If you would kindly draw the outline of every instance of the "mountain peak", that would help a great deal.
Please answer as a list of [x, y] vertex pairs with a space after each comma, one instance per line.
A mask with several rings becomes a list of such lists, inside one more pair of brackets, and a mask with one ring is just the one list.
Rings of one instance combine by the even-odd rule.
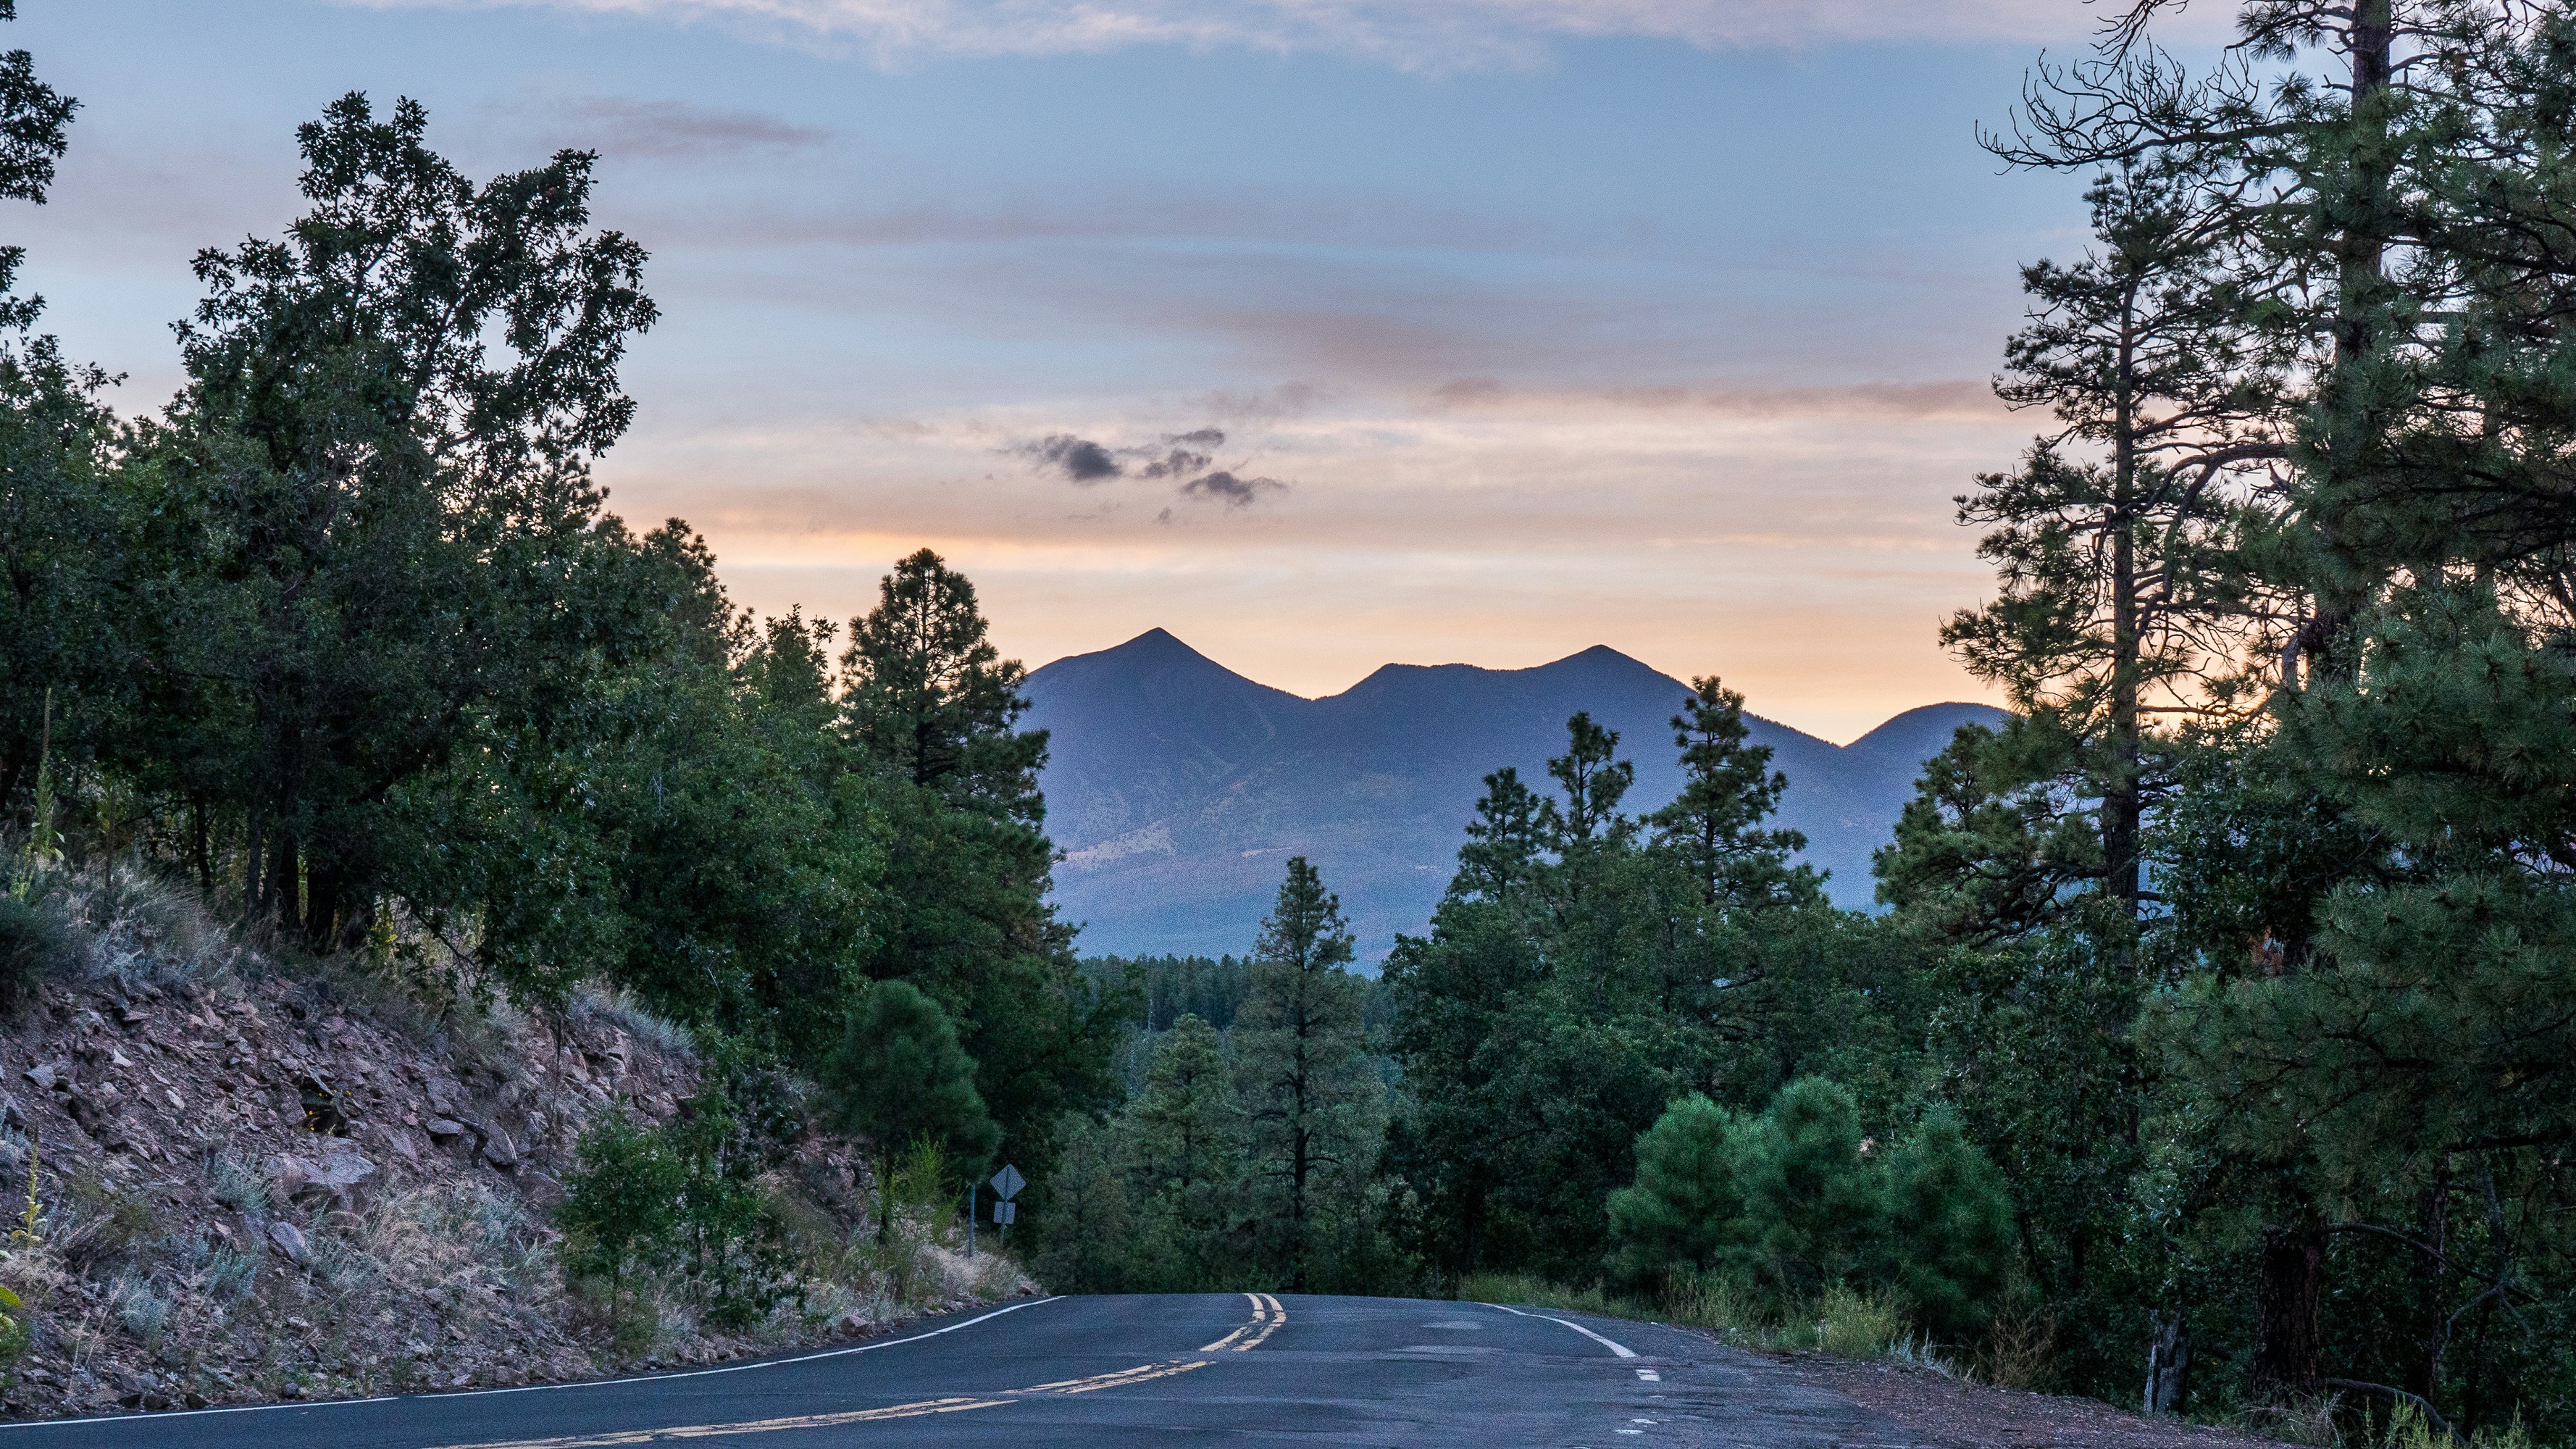
[[1201, 659], [1206, 657], [1164, 628], [1157, 626], [1106, 650], [1097, 651], [1095, 656], [1135, 654], [1142, 655], [1178, 655]]
[[[1630, 807], [1641, 812], [1673, 797], [1682, 783], [1669, 722], [1689, 687], [1604, 644], [1535, 666], [1500, 670], [1460, 664], [1387, 664], [1343, 692], [1312, 701], [1257, 683], [1214, 662], [1159, 627], [1109, 649], [1055, 661], [1029, 675], [1030, 725], [1052, 733], [1043, 784], [1053, 839], [1070, 853], [1055, 876], [1055, 899], [1069, 921], [1088, 921], [1084, 949], [1115, 954], [1239, 951], [1275, 894], [1282, 855], [1304, 854], [1327, 874], [1370, 958], [1430, 919], [1487, 772], [1510, 765], [1532, 780], [1564, 745], [1566, 719], [1579, 709], [1622, 736], [1621, 753], [1637, 766]], [[1924, 757], [1941, 749], [1958, 722], [1997, 715], [1976, 705], [1937, 705], [1899, 715], [1849, 751], [1759, 717], [1747, 717], [1750, 734], [1791, 782], [1778, 819], [1808, 835], [1807, 861], [1832, 871], [1830, 887], [1847, 906], [1867, 904], [1869, 852], [1886, 838]]]
[[1240, 675], [1209, 658], [1164, 628], [1155, 627], [1110, 648], [1058, 659], [1030, 673], [1029, 685], [1039, 688], [1064, 688], [1076, 681], [1095, 682], [1142, 679], [1185, 680], [1203, 687], [1254, 691], [1266, 696], [1284, 694]]

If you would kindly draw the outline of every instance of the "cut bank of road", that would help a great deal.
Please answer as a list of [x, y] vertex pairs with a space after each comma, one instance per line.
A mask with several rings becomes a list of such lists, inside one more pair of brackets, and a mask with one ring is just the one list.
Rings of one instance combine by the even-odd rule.
[[1401, 1446], [1731, 1445], [1763, 1449], [1830, 1449], [1922, 1443], [1843, 1399], [1699, 1335], [1648, 1325], [1474, 1303], [1242, 1294], [1049, 1298], [925, 1322], [889, 1339], [711, 1369], [583, 1384], [0, 1426], [0, 1449], [260, 1449], [346, 1444], [379, 1449], [588, 1449], [684, 1442], [780, 1449], [1024, 1445], [1083, 1448], [1284, 1438], [1334, 1444]]

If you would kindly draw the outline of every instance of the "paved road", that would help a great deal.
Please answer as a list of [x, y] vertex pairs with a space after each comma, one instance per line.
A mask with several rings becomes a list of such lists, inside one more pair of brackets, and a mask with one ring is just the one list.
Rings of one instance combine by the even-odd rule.
[[1840, 1397], [1804, 1386], [1774, 1366], [1687, 1333], [1648, 1325], [1469, 1303], [1241, 1294], [1052, 1298], [926, 1321], [888, 1339], [743, 1365], [589, 1384], [0, 1426], [0, 1449], [273, 1449], [364, 1444], [372, 1449], [586, 1449], [672, 1442], [779, 1449], [897, 1446], [1153, 1446], [1270, 1440], [1365, 1446], [1523, 1446], [1724, 1445], [1779, 1449], [1854, 1449], [1911, 1442]]

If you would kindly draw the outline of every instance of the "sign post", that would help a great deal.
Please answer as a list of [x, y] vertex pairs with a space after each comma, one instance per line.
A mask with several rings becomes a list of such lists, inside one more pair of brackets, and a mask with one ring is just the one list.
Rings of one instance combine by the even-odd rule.
[[1006, 1251], [1008, 1228], [1016, 1219], [1016, 1204], [1012, 1200], [1025, 1185], [1025, 1179], [1014, 1167], [1006, 1163], [989, 1181], [997, 1199], [993, 1206], [993, 1218], [1000, 1230], [1001, 1240]]

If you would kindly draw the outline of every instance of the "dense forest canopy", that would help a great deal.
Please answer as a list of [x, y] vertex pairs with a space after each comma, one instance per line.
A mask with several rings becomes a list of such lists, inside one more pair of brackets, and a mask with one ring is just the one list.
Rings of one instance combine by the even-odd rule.
[[[647, 1222], [685, 1222], [726, 1293], [757, 1301], [764, 1163], [803, 1120], [866, 1142], [889, 1221], [898, 1176], [947, 1182], [1003, 1154], [1027, 1169], [1036, 1266], [1054, 1287], [1444, 1292], [1514, 1274], [1738, 1332], [1870, 1319], [1992, 1378], [2280, 1424], [2405, 1407], [2466, 1434], [2576, 1443], [2576, 870], [2576, 12], [2503, 0], [2244, 0], [2234, 44], [2195, 70], [2159, 43], [2165, 0], [2137, 0], [2080, 61], [2038, 67], [1996, 155], [2087, 177], [2085, 242], [2022, 273], [2029, 308], [1997, 386], [2041, 431], [1956, 501], [1997, 583], [1940, 638], [2016, 707], [1935, 758], [1876, 866], [1881, 914], [1835, 910], [1772, 817], [1784, 784], [1717, 678], [1675, 700], [1670, 740], [1626, 740], [1577, 713], [1545, 781], [1492, 773], [1433, 921], [1363, 979], [1331, 884], [1296, 857], [1240, 958], [1083, 962], [1051, 907], [1039, 735], [966, 579], [927, 549], [899, 561], [849, 626], [738, 609], [686, 523], [637, 531], [609, 512], [591, 470], [633, 419], [617, 367], [656, 315], [638, 242], [591, 224], [592, 156], [575, 151], [478, 183], [431, 150], [423, 108], [348, 95], [299, 132], [306, 212], [279, 237], [198, 254], [204, 301], [176, 329], [185, 384], [157, 413], [122, 418], [0, 266], [0, 808], [9, 836], [5, 931], [25, 928], [64, 869], [161, 870], [281, 949], [360, 964], [464, 1013], [503, 996], [542, 1013], [603, 982], [701, 1034], [710, 1083], [669, 1143], [611, 1122], [588, 1140], [574, 1202], [619, 1282]], [[77, 110], [18, 51], [0, 58], [0, 198], [42, 203]], [[1626, 811], [1635, 751], [1672, 748], [1687, 786], [1652, 815]]]

